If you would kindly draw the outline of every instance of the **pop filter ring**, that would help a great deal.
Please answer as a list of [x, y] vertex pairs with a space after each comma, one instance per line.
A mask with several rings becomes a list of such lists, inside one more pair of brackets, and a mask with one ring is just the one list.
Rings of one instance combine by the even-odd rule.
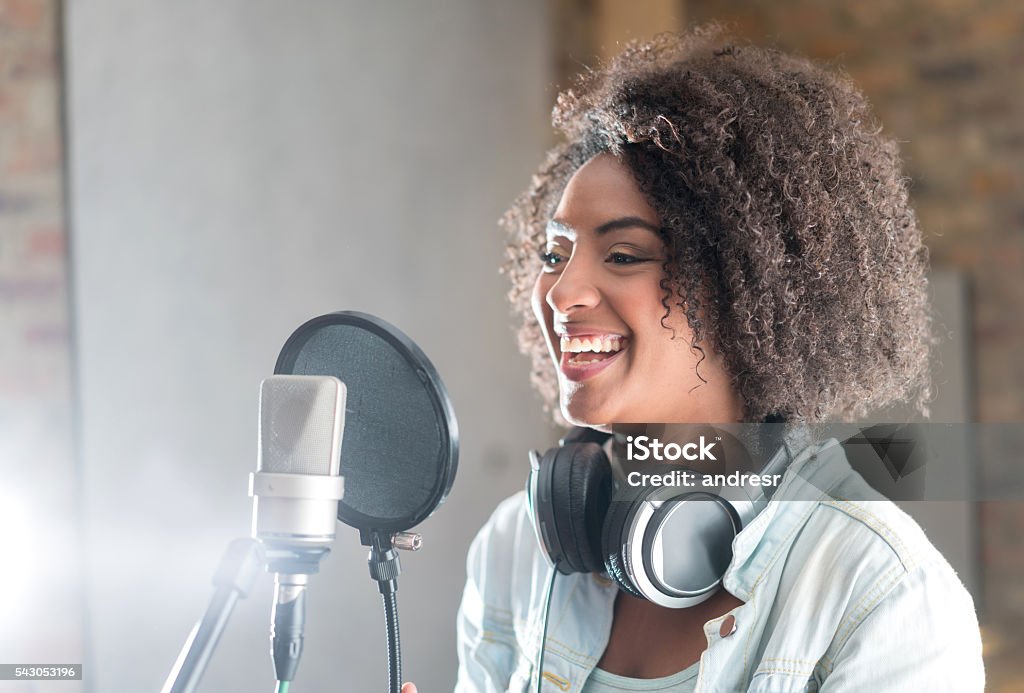
[[[343, 499], [339, 502], [338, 519], [363, 533], [378, 532], [388, 534], [405, 531], [417, 525], [431, 515], [445, 500], [453, 484], [457, 469], [458, 451], [458, 428], [450, 398], [438, 373], [428, 358], [416, 344], [398, 328], [375, 316], [356, 311], [339, 311], [311, 319], [295, 330], [283, 346], [275, 365], [274, 374], [294, 374], [294, 366], [303, 347], [321, 328], [335, 326], [352, 327], [365, 330], [382, 339], [397, 352], [416, 373], [427, 392], [436, 417], [441, 424], [441, 459], [438, 465], [441, 471], [427, 501], [410, 516], [386, 519], [376, 518], [348, 507]], [[306, 375], [332, 375], [344, 381], [344, 373], [302, 373]]]

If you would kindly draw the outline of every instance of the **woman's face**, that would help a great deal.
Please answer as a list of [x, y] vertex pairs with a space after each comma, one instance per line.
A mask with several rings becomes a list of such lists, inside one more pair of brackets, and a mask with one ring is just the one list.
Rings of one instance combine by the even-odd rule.
[[730, 386], [720, 356], [704, 344], [705, 357], [697, 374], [700, 352], [690, 348], [692, 333], [679, 306], [673, 306], [667, 318], [663, 298], [665, 248], [657, 232], [660, 221], [637, 186], [628, 168], [611, 154], [602, 154], [588, 161], [570, 178], [547, 230], [544, 264], [535, 284], [532, 299], [534, 313], [543, 330], [557, 373], [562, 414], [575, 425], [602, 426], [618, 423], [677, 422], [725, 423], [742, 420], [742, 405]]

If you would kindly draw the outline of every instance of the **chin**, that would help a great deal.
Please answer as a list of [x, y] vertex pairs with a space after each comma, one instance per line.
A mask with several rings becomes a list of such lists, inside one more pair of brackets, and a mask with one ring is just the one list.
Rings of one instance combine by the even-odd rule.
[[600, 429], [610, 429], [612, 424], [617, 423], [616, 416], [611, 407], [591, 404], [581, 401], [577, 398], [569, 401], [563, 399], [560, 404], [562, 416], [572, 425]]

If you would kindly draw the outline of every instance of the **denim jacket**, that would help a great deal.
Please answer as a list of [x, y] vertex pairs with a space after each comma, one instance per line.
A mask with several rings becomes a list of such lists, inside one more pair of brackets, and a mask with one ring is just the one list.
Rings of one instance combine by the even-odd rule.
[[[734, 538], [732, 561], [723, 579], [725, 589], [745, 603], [703, 626], [708, 644], [700, 659], [697, 693], [745, 691], [785, 693], [798, 691], [972, 693], [985, 688], [980, 635], [972, 600], [952, 568], [927, 539], [920, 527], [894, 504], [881, 498], [851, 469], [837, 440], [806, 448], [795, 459], [766, 509]], [[467, 560], [468, 577], [458, 616], [458, 693], [530, 690], [541, 637], [543, 600], [550, 569], [537, 544], [521, 492], [502, 502], [473, 542]], [[608, 645], [617, 588], [601, 574], [558, 575], [553, 589], [542, 675], [543, 692], [579, 692]], [[733, 633], [720, 627], [729, 615], [736, 619]]]

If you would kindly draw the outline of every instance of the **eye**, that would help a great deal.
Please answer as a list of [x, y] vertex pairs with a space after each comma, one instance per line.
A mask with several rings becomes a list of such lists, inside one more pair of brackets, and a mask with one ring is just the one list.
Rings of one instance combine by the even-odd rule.
[[542, 263], [549, 266], [553, 266], [559, 264], [562, 260], [561, 256], [552, 252], [544, 251], [539, 252], [539, 258], [541, 259]]
[[538, 255], [545, 268], [555, 268], [562, 264], [568, 259], [568, 255], [564, 249], [557, 245], [551, 245], [541, 250]]
[[623, 265], [634, 264], [649, 261], [645, 258], [631, 255], [626, 253], [618, 252], [614, 252], [608, 255], [607, 262], [618, 265]]

